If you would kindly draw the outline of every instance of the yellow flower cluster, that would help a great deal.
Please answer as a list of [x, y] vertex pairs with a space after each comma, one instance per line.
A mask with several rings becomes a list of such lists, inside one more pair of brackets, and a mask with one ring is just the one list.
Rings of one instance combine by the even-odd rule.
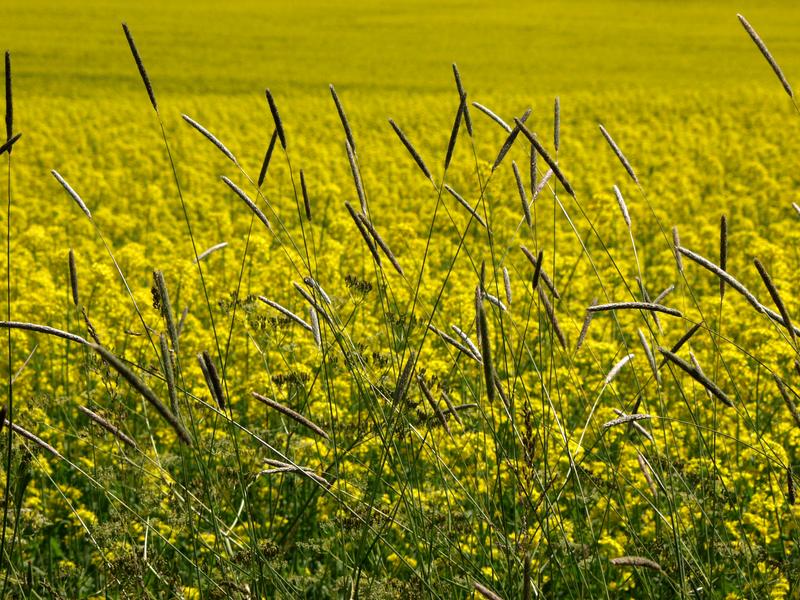
[[[13, 385], [8, 404], [16, 429], [0, 443], [13, 586], [23, 591], [44, 581], [60, 596], [138, 595], [145, 589], [181, 597], [327, 597], [373, 593], [378, 597], [436, 596], [469, 591], [477, 580], [510, 596], [532, 589], [547, 597], [617, 594], [676, 598], [714, 589], [722, 597], [793, 597], [800, 565], [794, 471], [799, 446], [797, 340], [751, 261], [758, 257], [792, 316], [798, 290], [796, 189], [797, 115], [769, 89], [676, 93], [577, 91], [561, 97], [557, 146], [549, 96], [470, 90], [479, 73], [466, 80], [469, 111], [461, 110], [455, 86], [421, 92], [339, 90], [352, 139], [328, 94], [274, 91], [277, 110], [250, 96], [160, 96], [157, 119], [146, 97], [71, 99], [55, 114], [42, 96], [19, 102], [16, 121], [25, 131], [2, 176], [11, 210], [0, 215], [11, 236], [0, 297], [10, 299], [5, 320], [43, 325], [82, 336], [87, 344], [14, 328], [0, 355]], [[699, 254], [737, 278], [721, 292], [720, 278], [695, 257]], [[601, 120], [631, 164], [631, 175], [598, 130]], [[90, 219], [48, 170], [55, 168], [91, 211]], [[96, 343], [121, 358], [123, 371], [94, 350]], [[192, 444], [184, 444], [165, 412], [186, 429]], [[505, 128], [471, 103], [474, 99], [501, 116]], [[263, 158], [273, 130], [280, 131], [267, 167]], [[726, 248], [720, 249], [720, 216], [727, 216]], [[181, 120], [177, 105], [212, 137]], [[640, 303], [611, 310], [588, 310], [609, 303]], [[533, 107], [521, 133], [513, 119]], [[67, 256], [74, 251], [76, 276], [71, 280]], [[391, 116], [407, 138], [400, 139], [385, 117]], [[162, 271], [169, 299], [152, 273]], [[686, 253], [676, 253], [673, 226]], [[164, 404], [156, 408], [143, 387]]]

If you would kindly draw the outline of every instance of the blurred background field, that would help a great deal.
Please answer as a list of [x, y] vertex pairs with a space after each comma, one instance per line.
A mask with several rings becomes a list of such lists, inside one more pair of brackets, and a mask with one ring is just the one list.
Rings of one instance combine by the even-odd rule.
[[0, 10], [4, 46], [12, 48], [25, 69], [17, 73], [20, 96], [96, 97], [104, 93], [120, 99], [139, 94], [138, 81], [130, 77], [128, 49], [118, 43], [118, 23], [125, 20], [147, 43], [143, 51], [150, 59], [149, 71], [161, 94], [256, 95], [266, 84], [287, 92], [324, 93], [329, 82], [360, 93], [395, 91], [449, 91], [448, 65], [456, 60], [478, 98], [487, 92], [552, 95], [584, 91], [603, 92], [638, 90], [665, 93], [772, 85], [769, 73], [759, 69], [761, 58], [742, 42], [734, 15], [740, 11], [770, 35], [770, 47], [788, 74], [798, 70], [798, 38], [793, 33], [800, 22], [800, 7], [789, 1], [643, 1], [507, 2], [492, 4], [473, 1], [411, 2], [226, 2], [91, 2], [64, 3], [38, 0], [30, 2], [4, 2]]
[[[531, 106], [530, 128], [552, 150], [554, 97], [561, 98], [560, 163], [576, 190], [579, 205], [563, 199], [571, 224], [547, 192], [538, 201], [537, 233], [519, 227], [522, 216], [509, 160], [526, 165], [527, 149], [518, 144], [494, 176], [486, 198], [498, 254], [488, 254], [484, 233], [473, 225], [436, 319], [440, 326], [474, 321], [473, 290], [482, 258], [495, 277], [507, 265], [519, 300], [503, 342], [501, 375], [518, 399], [512, 427], [502, 410], [483, 404], [480, 367], [451, 365], [453, 357], [429, 334], [422, 353], [428, 374], [449, 385], [456, 401], [481, 403], [481, 413], [451, 437], [436, 428], [434, 448], [409, 438], [386, 451], [383, 424], [342, 364], [328, 364], [304, 332], [269, 324], [276, 313], [249, 298], [239, 306], [226, 374], [235, 417], [281, 447], [295, 461], [339, 477], [328, 497], [305, 481], [257, 479], [251, 490], [255, 516], [224, 536], [204, 512], [192, 530], [172, 492], [193, 488], [230, 525], [241, 502], [242, 478], [249, 483], [270, 455], [246, 437], [234, 464], [234, 436], [202, 408], [197, 432], [206, 453], [188, 468], [153, 414], [146, 421], [140, 399], [86, 357], [60, 342], [15, 332], [14, 368], [39, 344], [18, 384], [17, 420], [99, 478], [99, 488], [61, 462], [43, 456], [28, 495], [11, 581], [24, 596], [26, 563], [57, 591], [30, 592], [30, 598], [166, 594], [216, 597], [221, 582], [251, 585], [255, 593], [326, 597], [353, 593], [363, 572], [364, 597], [463, 597], [479, 579], [510, 598], [522, 591], [522, 546], [533, 555], [533, 581], [545, 597], [679, 596], [702, 586], [710, 597], [787, 597], [800, 565], [798, 510], [785, 498], [785, 467], [795, 463], [798, 438], [770, 376], [789, 372], [796, 351], [767, 319], [744, 316], [747, 304], [730, 291], [721, 306], [717, 281], [694, 265], [681, 280], [660, 225], [678, 226], [684, 245], [714, 259], [719, 253], [719, 216], [729, 218], [729, 269], [766, 299], [751, 259], [761, 257], [793, 309], [800, 288], [797, 216], [790, 203], [800, 203], [800, 118], [735, 16], [743, 12], [761, 34], [791, 82], [800, 82], [800, 4], [796, 2], [654, 1], [454, 2], [55, 2], [6, 0], [0, 4], [0, 45], [13, 53], [15, 128], [24, 134], [13, 154], [12, 317], [86, 333], [70, 302], [66, 251], [76, 251], [82, 300], [103, 341], [146, 371], [157, 371], [158, 360], [145, 342], [141, 324], [93, 228], [48, 172], [57, 168], [90, 206], [154, 331], [163, 327], [151, 297], [152, 270], [164, 269], [177, 311], [189, 308], [185, 333], [187, 389], [198, 398], [209, 398], [193, 355], [215, 345], [161, 134], [119, 24], [130, 25], [154, 86], [200, 250], [227, 241], [206, 263], [210, 303], [225, 337], [240, 268], [246, 266], [240, 297], [263, 294], [299, 312], [306, 308], [290, 285], [299, 279], [274, 239], [257, 228], [242, 262], [251, 216], [218, 176], [248, 183], [221, 154], [180, 119], [181, 112], [195, 118], [228, 145], [250, 176], [256, 177], [273, 127], [263, 88], [275, 94], [285, 124], [295, 180], [301, 167], [308, 181], [318, 280], [353, 321], [347, 334], [369, 357], [373, 384], [393, 386], [407, 351], [387, 322], [407, 312], [414, 285], [379, 278], [342, 202], [358, 202], [329, 85], [334, 82], [352, 123], [372, 218], [416, 284], [436, 196], [387, 124], [390, 116], [408, 133], [438, 181], [458, 101], [450, 65], [457, 62], [469, 96], [511, 122]], [[574, 451], [607, 369], [637, 345], [637, 317], [596, 319], [583, 352], [572, 354], [587, 306], [602, 286], [609, 299], [627, 299], [640, 273], [653, 295], [675, 283], [669, 302], [710, 327], [691, 345], [701, 363], [737, 400], [742, 412], [720, 416], [697, 384], [647, 387], [644, 408], [665, 418], [653, 426], [658, 442], [640, 445], [671, 492], [651, 497], [631, 445], [616, 436], [589, 454], [586, 490], [568, 488], [562, 496], [533, 486], [548, 502], [526, 515], [532, 491], [516, 487], [564, 473], [566, 457], [540, 385], [546, 380]], [[473, 203], [507, 134], [473, 107], [474, 143], [462, 129], [447, 181]], [[544, 247], [550, 272], [563, 287], [557, 310], [571, 350], [560, 355], [530, 291], [531, 266], [519, 252], [519, 243]], [[433, 251], [421, 287], [422, 306], [430, 306], [468, 219], [446, 194], [456, 228], [442, 215], [431, 235]], [[308, 440], [248, 398], [253, 389], [267, 391], [341, 434], [338, 447]], [[263, 191], [296, 239], [301, 235], [291, 176], [282, 153], [275, 154]], [[144, 448], [126, 464], [110, 436], [93, 438], [75, 406], [94, 403], [106, 409]], [[638, 347], [632, 373], [624, 370], [585, 435], [603, 442], [599, 424], [634, 399], [650, 369]], [[629, 552], [662, 560], [665, 575], [610, 570], [605, 559]], [[537, 430], [537, 475], [520, 476], [521, 432], [526, 417]], [[639, 174], [644, 194], [633, 185], [599, 133], [598, 122], [606, 125]], [[395, 517], [376, 538], [343, 507], [364, 518], [376, 510]], [[640, 265], [612, 191], [615, 183], [628, 201]], [[667, 319], [652, 344], [671, 345], [689, 325]], [[376, 288], [364, 303], [345, 281], [346, 274], [363, 278]], [[141, 555], [147, 529], [159, 560], [148, 563]], [[573, 224], [598, 265], [587, 263]], [[308, 377], [300, 386], [276, 383], [291, 376]], [[537, 352], [522, 361], [525, 336]], [[426, 430], [419, 414], [403, 425]], [[395, 301], [376, 306], [379, 288]], [[155, 375], [148, 379], [161, 395], [166, 391]]]
[[[769, 35], [769, 45], [789, 76], [800, 69], [799, 6], [791, 2], [639, 2], [397, 3], [259, 2], [91, 3], [9, 2], [0, 5], [0, 35], [15, 58], [16, 127], [24, 133], [27, 156], [17, 167], [16, 192], [32, 210], [21, 211], [12, 227], [30, 236], [42, 230], [46, 246], [37, 248], [38, 261], [49, 260], [55, 274], [73, 226], [82, 231], [81, 215], [65, 206], [58, 220], [40, 218], [64, 201], [47, 171], [55, 167], [81, 190], [96, 210], [136, 215], [136, 220], [108, 219], [107, 230], [121, 244], [141, 241], [137, 230], [159, 219], [163, 236], [182, 232], [179, 205], [173, 200], [158, 131], [127, 48], [120, 38], [119, 21], [126, 20], [137, 36], [170, 132], [177, 139], [178, 159], [193, 210], [216, 211], [245, 227], [239, 206], [219, 198], [227, 192], [215, 180], [225, 165], [178, 117], [183, 112], [195, 117], [230, 146], [252, 174], [257, 173], [271, 129], [262, 90], [269, 86], [283, 104], [283, 116], [296, 145], [302, 145], [303, 164], [312, 186], [322, 185], [324, 199], [352, 198], [346, 158], [327, 86], [336, 84], [362, 146], [365, 170], [379, 178], [390, 165], [406, 163], [386, 120], [390, 116], [404, 126], [425, 157], [443, 156], [457, 99], [452, 92], [451, 62], [458, 62], [472, 101], [480, 101], [509, 121], [531, 105], [533, 131], [552, 130], [552, 98], [562, 97], [563, 162], [587, 201], [605, 203], [619, 176], [596, 126], [604, 122], [643, 175], [654, 206], [670, 215], [672, 224], [683, 225], [695, 220], [697, 202], [709, 210], [709, 218], [696, 225], [712, 225], [722, 210], [735, 221], [740, 215], [759, 230], [788, 217], [784, 208], [797, 197], [797, 127], [771, 73], [736, 22], [735, 11], [741, 11]], [[490, 161], [503, 139], [502, 131], [475, 110], [483, 159]], [[198, 223], [201, 245], [210, 246], [227, 233], [209, 218]], [[396, 187], [375, 195], [374, 202], [387, 206], [416, 192]], [[162, 244], [143, 244], [139, 250], [156, 263]], [[37, 247], [19, 239], [19, 251]], [[459, 162], [472, 169], [467, 150]], [[749, 202], [755, 189], [763, 202]], [[507, 168], [498, 178], [512, 182]], [[191, 259], [185, 244], [179, 254]]]
[[[90, 194], [98, 206], [158, 199], [169, 176], [161, 167], [157, 134], [126, 45], [120, 43], [119, 21], [126, 20], [138, 38], [167, 122], [185, 144], [203, 143], [179, 122], [179, 113], [187, 112], [220, 136], [252, 170], [258, 169], [270, 131], [262, 90], [268, 86], [284, 103], [284, 118], [298, 140], [314, 139], [314, 153], [335, 152], [338, 160], [304, 166], [324, 170], [347, 169], [326, 86], [333, 82], [344, 98], [354, 126], [370, 149], [365, 158], [401, 155], [390, 133], [387, 116], [435, 135], [416, 135], [416, 142], [428, 153], [442, 154], [447, 141], [453, 106], [450, 62], [458, 62], [471, 98], [485, 104], [509, 121], [529, 105], [534, 108], [534, 130], [551, 127], [553, 97], [562, 97], [565, 155], [577, 185], [593, 192], [608, 188], [607, 169], [597, 168], [602, 142], [595, 125], [601, 121], [621, 140], [640, 172], [654, 175], [646, 178], [656, 206], [668, 208], [683, 221], [692, 211], [680, 212], [696, 198], [720, 211], [739, 206], [735, 182], [757, 174], [748, 168], [758, 162], [777, 183], [797, 181], [792, 159], [796, 124], [782, 117], [790, 112], [761, 56], [745, 43], [734, 12], [742, 12], [769, 35], [769, 45], [789, 75], [800, 70], [800, 40], [794, 33], [800, 26], [800, 6], [790, 2], [710, 2], [510, 2], [497, 5], [477, 2], [318, 2], [170, 2], [4, 2], [0, 9], [0, 35], [14, 56], [17, 123], [30, 150], [29, 165], [19, 165], [18, 193], [34, 204], [50, 202], [53, 184], [41, 175], [53, 168], [84, 173], [88, 164], [101, 185]], [[492, 146], [503, 140], [494, 126], [478, 114]], [[184, 168], [191, 179], [197, 161], [217, 158], [188, 153]], [[782, 196], [791, 202], [794, 185], [779, 185]], [[569, 148], [592, 157], [585, 161]]]

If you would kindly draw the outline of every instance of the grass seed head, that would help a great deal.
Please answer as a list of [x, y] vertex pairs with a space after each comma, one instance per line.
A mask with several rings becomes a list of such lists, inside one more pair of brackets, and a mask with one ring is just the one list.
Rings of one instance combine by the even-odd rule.
[[472, 101], [472, 106], [473, 106], [485, 114], [496, 123], [505, 130], [509, 135], [512, 131], [512, 127], [505, 122], [504, 120], [491, 110], [485, 106], [477, 102]]
[[257, 185], [260, 189], [266, 177], [278, 134], [277, 129], [274, 129], [269, 142], [262, 164], [258, 178]]
[[642, 567], [657, 571], [661, 571], [662, 569], [658, 563], [647, 558], [639, 556], [624, 556], [622, 557], [614, 558], [610, 560], [610, 564], [617, 566], [623, 566]]
[[282, 121], [272, 94], [269, 88], [266, 88], [265, 94], [268, 104], [281, 145], [284, 150], [286, 150], [286, 138]]
[[214, 135], [199, 123], [184, 113], [182, 117], [184, 121], [197, 131], [213, 144], [216, 148], [234, 164], [238, 166], [238, 161], [229, 149]]
[[521, 120], [515, 118], [515, 122], [525, 136], [535, 148], [537, 152], [548, 165], [556, 177], [561, 183], [568, 194], [574, 198], [575, 193], [573, 188], [555, 161], [541, 144], [536, 137], [525, 125]]
[[625, 201], [617, 185], [613, 185], [613, 190], [624, 220], [628, 229], [631, 230], [631, 220], [627, 206]]
[[[727, 219], [725, 215], [722, 215], [720, 221], [720, 259], [719, 266], [723, 271], [727, 271], [728, 240], [727, 225]], [[720, 299], [724, 299], [725, 283], [724, 279], [720, 279], [719, 284]]]
[[0, 157], [7, 152], [10, 153], [13, 147], [22, 136], [22, 133], [18, 133], [0, 145]]
[[389, 119], [389, 123], [417, 165], [426, 177], [433, 182], [433, 179], [431, 173], [421, 157], [413, 145], [403, 131], [398, 126], [393, 119]]
[[177, 418], [158, 398], [145, 382], [135, 375], [123, 361], [103, 346], [98, 344], [89, 344], [89, 347], [99, 354], [103, 360], [123, 377], [130, 385], [135, 390], [152, 405], [174, 430], [181, 441], [188, 445], [192, 445], [191, 437]]
[[515, 178], [525, 221], [528, 227], [532, 227], [532, 220], [531, 213], [522, 178], [518, 168], [516, 162], [512, 161], [512, 168]]
[[[459, 71], [455, 62], [452, 66], [454, 77], [458, 94], [463, 103], [466, 99], [467, 94], [464, 89]], [[473, 137], [473, 127], [471, 117], [468, 108], [464, 103], [463, 110], [463, 116], [466, 128], [469, 136]]]
[[633, 169], [630, 163], [614, 140], [603, 125], [599, 123], [599, 128], [603, 136], [620, 162], [621, 163], [631, 179], [637, 184], [639, 183], [638, 178]]
[[157, 270], [153, 272], [154, 286], [158, 295], [159, 307], [161, 314], [164, 319], [167, 326], [167, 330], [175, 353], [178, 354], [179, 350], [178, 331], [168, 290], [162, 270]]
[[309, 222], [312, 220], [311, 206], [310, 202], [303, 170], [300, 168], [300, 180], [305, 212], [306, 217]]
[[456, 114], [453, 127], [451, 131], [451, 135], [449, 139], [444, 166], [445, 170], [449, 169], [455, 147], [462, 118], [466, 110], [466, 95], [461, 95], [460, 102]]
[[525, 123], [533, 111], [528, 107], [520, 119], [515, 119], [515, 126], [509, 133], [494, 162], [492, 167], [492, 171], [497, 169], [515, 142], [520, 132], [520, 127], [519, 123]]
[[10, 140], [13, 136], [13, 105], [12, 82], [11, 59], [10, 51], [5, 51], [5, 100], [6, 108], [5, 113], [6, 135], [6, 140]]
[[269, 407], [286, 416], [327, 440], [330, 439], [329, 435], [320, 427], [296, 411], [256, 392], [251, 392], [254, 397]]
[[146, 89], [149, 99], [156, 113], [158, 113], [158, 107], [151, 82], [144, 65], [132, 35], [126, 23], [122, 23], [122, 27], [141, 78]]
[[558, 96], [556, 96], [554, 102], [554, 149], [556, 153], [558, 153], [560, 145], [560, 100]]
[[214, 363], [211, 357], [207, 351], [203, 351], [198, 357], [203, 371], [206, 376], [208, 387], [220, 410], [224, 411], [226, 405], [225, 400], [225, 396], [221, 379]]
[[76, 265], [74, 251], [70, 247], [68, 260], [69, 264], [69, 269], [71, 293], [75, 308], [79, 306], [79, 297]]
[[766, 45], [758, 34], [742, 14], [737, 14], [737, 17], [744, 28], [775, 73], [784, 89], [790, 98], [794, 99], [793, 91], [781, 68], [768, 49]]
[[354, 154], [356, 150], [356, 146], [349, 121], [348, 120], [342, 104], [333, 84], [330, 84], [329, 87], [336, 109], [344, 130], [347, 142], [352, 149]]
[[77, 203], [79, 207], [90, 220], [92, 220], [92, 215], [88, 208], [82, 199], [62, 176], [55, 170], [51, 170], [51, 173], [54, 177], [61, 185], [68, 194]]
[[112, 424], [106, 419], [98, 414], [83, 406], [79, 406], [78, 409], [80, 411], [100, 426], [125, 444], [132, 448], [136, 448], [137, 446], [134, 440], [121, 431], [119, 428]]
[[244, 201], [253, 213], [267, 228], [272, 233], [272, 229], [269, 221], [261, 210], [246, 193], [228, 178], [225, 176], [221, 176], [222, 181], [242, 200]]

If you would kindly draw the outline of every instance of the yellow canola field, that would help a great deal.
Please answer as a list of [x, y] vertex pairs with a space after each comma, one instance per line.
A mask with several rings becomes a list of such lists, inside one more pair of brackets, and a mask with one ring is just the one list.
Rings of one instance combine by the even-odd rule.
[[[630, 88], [575, 83], [596, 70], [589, 49], [569, 80], [545, 73], [542, 87], [519, 88], [520, 74], [504, 79], [481, 55], [441, 42], [397, 74], [396, 88], [385, 73], [343, 71], [338, 91], [352, 129], [369, 221], [403, 269], [400, 276], [381, 248], [379, 268], [344, 203], [361, 209], [340, 119], [320, 71], [294, 79], [288, 66], [309, 61], [306, 47], [262, 84], [240, 59], [230, 61], [231, 77], [189, 83], [192, 63], [199, 77], [213, 73], [215, 61], [187, 53], [162, 27], [132, 26], [160, 104], [155, 115], [118, 26], [87, 24], [87, 31], [104, 31], [115, 58], [111, 77], [92, 50], [83, 64], [70, 54], [53, 59], [53, 65], [77, 64], [71, 78], [94, 83], [71, 95], [62, 79], [45, 84], [43, 54], [13, 56], [15, 129], [23, 133], [2, 173], [3, 198], [10, 191], [10, 291], [3, 277], [0, 297], [10, 296], [10, 320], [48, 325], [85, 337], [110, 349], [183, 423], [194, 442], [188, 448], [137, 388], [88, 346], [15, 329], [0, 362], [13, 375], [13, 422], [53, 447], [3, 431], [3, 467], [12, 438], [6, 543], [11, 565], [6, 589], [25, 597], [336, 597], [466, 597], [478, 582], [500, 595], [680, 597], [794, 597], [799, 563], [794, 481], [800, 426], [793, 416], [796, 340], [728, 284], [721, 300], [719, 278], [686, 256], [676, 262], [671, 227], [677, 227], [681, 246], [720, 264], [720, 216], [727, 216], [727, 270], [771, 310], [779, 311], [752, 262], [760, 259], [792, 317], [795, 313], [798, 181], [796, 166], [800, 117], [734, 18], [708, 24], [742, 59], [739, 73], [723, 60], [714, 80], [691, 86], [705, 71], [694, 64], [678, 89], [668, 91], [649, 78]], [[491, 169], [509, 133], [471, 104], [486, 105], [510, 125], [530, 107], [526, 125], [575, 189], [575, 198], [552, 176], [532, 202], [531, 142], [521, 134], [497, 168]], [[462, 61], [472, 134], [462, 118], [450, 166], [443, 165], [460, 100], [448, 65], [452, 48]], [[578, 348], [590, 303], [651, 301], [673, 287], [660, 301], [681, 316], [635, 310], [595, 313]], [[275, 123], [261, 89], [270, 85], [286, 134], [286, 150], [277, 142], [263, 185], [255, 185]], [[388, 19], [393, 32], [431, 27], [409, 7]], [[696, 378], [661, 356], [697, 323], [701, 326], [676, 354], [695, 369]], [[180, 343], [172, 338], [153, 270], [163, 271]], [[253, 23], [227, 41], [233, 58], [247, 58]], [[254, 390], [311, 420], [325, 435], [252, 397]], [[792, 8], [776, 7], [762, 20], [791, 35]], [[221, 379], [220, 404], [197, 359], [206, 350]], [[616, 141], [641, 183], [634, 183], [599, 131], [601, 122]], [[429, 181], [388, 123], [395, 120], [433, 175]], [[209, 130], [235, 156], [235, 163], [181, 118], [184, 113]], [[228, 176], [269, 219], [271, 233], [220, 176]], [[88, 407], [131, 438], [131, 447], [78, 409]], [[50, 173], [63, 175], [91, 212], [91, 221]], [[553, 88], [562, 85], [558, 150], [554, 138]], [[482, 286], [486, 331], [476, 332], [476, 286]], [[177, 381], [171, 391], [159, 340], [163, 333]], [[445, 189], [445, 183], [475, 207], [485, 228]], [[74, 306], [67, 253], [75, 255], [78, 306]], [[512, 160], [532, 210], [526, 224]], [[636, 407], [642, 421], [603, 426]], [[534, 288], [535, 267], [519, 246], [545, 257]], [[159, 47], [168, 38], [177, 50], [160, 65]], [[551, 169], [539, 152], [534, 185]], [[316, 302], [318, 328], [297, 283]], [[289, 309], [296, 321], [258, 299], [260, 295]], [[610, 39], [600, 57], [619, 58]], [[262, 14], [242, 3], [232, 15]], [[386, 38], [396, 52], [410, 38]], [[444, 340], [429, 324], [455, 339], [466, 351]], [[304, 36], [324, 36], [316, 22]], [[198, 263], [195, 255], [225, 242]], [[170, 8], [162, 23], [181, 21]], [[572, 9], [589, 20], [589, 5]]]

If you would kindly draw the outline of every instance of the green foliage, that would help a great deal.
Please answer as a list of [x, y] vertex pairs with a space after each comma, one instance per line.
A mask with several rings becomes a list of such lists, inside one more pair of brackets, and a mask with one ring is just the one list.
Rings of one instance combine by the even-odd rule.
[[[727, 215], [727, 269], [771, 309], [775, 308], [752, 261], [758, 257], [792, 315], [800, 285], [797, 269], [798, 114], [725, 3], [591, 2], [472, 4], [239, 3], [226, 7], [206, 1], [121, 7], [85, 3], [74, 13], [49, 3], [0, 5], [0, 34], [14, 55], [14, 130], [23, 133], [0, 178], [10, 204], [10, 246], [0, 296], [10, 298], [10, 320], [46, 324], [102, 343], [121, 363], [64, 339], [15, 330], [0, 355], [7, 381], [14, 372], [14, 434], [0, 442], [7, 528], [4, 591], [22, 597], [346, 597], [385, 598], [466, 597], [478, 582], [510, 599], [528, 588], [545, 597], [693, 597], [793, 597], [800, 554], [794, 479], [800, 432], [772, 375], [780, 376], [790, 405], [796, 396], [795, 340], [730, 287], [721, 301], [717, 277], [685, 257], [679, 272], [669, 231], [676, 224], [683, 246], [717, 262], [720, 215]], [[522, 134], [494, 173], [491, 167], [508, 134], [470, 102], [484, 103], [511, 125], [531, 105], [527, 126], [576, 189], [572, 199], [554, 176], [531, 204], [531, 225], [525, 223], [511, 161], [519, 165], [525, 195], [531, 144]], [[744, 9], [790, 80], [799, 68], [800, 7], [785, 2]], [[344, 204], [360, 205], [339, 116], [326, 88], [333, 80], [352, 127], [370, 223], [403, 267], [402, 275], [384, 258], [379, 269]], [[645, 302], [672, 284], [676, 289], [661, 300], [681, 317], [628, 309], [594, 315], [584, 346], [574, 349], [590, 302]], [[475, 135], [461, 125], [449, 168], [442, 168], [460, 98], [449, 69], [459, 63]], [[287, 152], [277, 145], [263, 186], [254, 185], [275, 124], [263, 88], [270, 87], [286, 131]], [[158, 99], [157, 119], [151, 105], [117, 20], [129, 23]], [[660, 363], [661, 354], [697, 322], [702, 326], [677, 353], [688, 369]], [[433, 174], [428, 181], [386, 120], [395, 120]], [[597, 127], [603, 123], [643, 184], [635, 186]], [[49, 174], [57, 169], [91, 209], [92, 222]], [[232, 151], [233, 161], [180, 118], [187, 113]], [[519, 247], [544, 255], [539, 290], [533, 289], [534, 268]], [[442, 187], [445, 182], [462, 195], [488, 225], [485, 229]], [[182, 445], [164, 415], [181, 420], [194, 443]], [[80, 306], [74, 306], [67, 256], [73, 248]], [[560, 145], [555, 150], [552, 105], [560, 95]], [[704, 377], [723, 391], [732, 408], [710, 398]], [[652, 346], [661, 379], [655, 377], [640, 340]], [[635, 410], [645, 416], [634, 425], [612, 422]], [[160, 415], [140, 392], [146, 387], [160, 399]], [[130, 447], [113, 435], [116, 426], [136, 442]], [[508, 269], [513, 298], [506, 298], [502, 269]], [[301, 207], [300, 168], [309, 199]], [[263, 211], [272, 233], [244, 200]], [[113, 427], [87, 418], [84, 405]], [[284, 408], [255, 401], [254, 391]], [[543, 286], [546, 272], [559, 294]], [[537, 181], [549, 166], [539, 159]]]

